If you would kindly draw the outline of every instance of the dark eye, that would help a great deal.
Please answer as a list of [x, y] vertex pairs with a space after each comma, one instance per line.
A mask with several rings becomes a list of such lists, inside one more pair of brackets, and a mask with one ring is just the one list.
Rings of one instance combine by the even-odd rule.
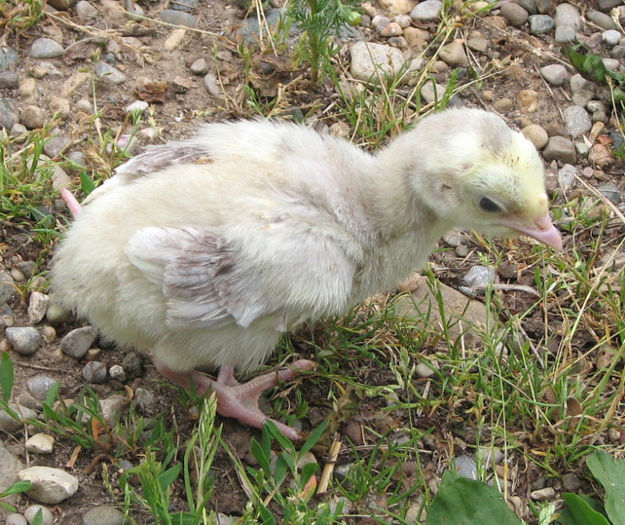
[[492, 200], [486, 197], [482, 197], [479, 203], [480, 208], [484, 211], [493, 213], [494, 212], [498, 212], [503, 211], [501, 207], [496, 203]]

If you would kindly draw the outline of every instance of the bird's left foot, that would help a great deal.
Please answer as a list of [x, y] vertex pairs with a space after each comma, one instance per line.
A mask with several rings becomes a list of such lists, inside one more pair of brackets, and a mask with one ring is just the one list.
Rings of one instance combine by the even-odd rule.
[[271, 419], [280, 431], [288, 438], [296, 441], [302, 438], [301, 434], [296, 430], [280, 422], [267, 417], [259, 408], [259, 399], [263, 392], [278, 385], [279, 383], [292, 380], [302, 371], [314, 370], [317, 365], [311, 360], [298, 360], [288, 367], [256, 377], [245, 383], [239, 383], [234, 376], [234, 371], [232, 367], [222, 366], [220, 370], [216, 381], [198, 371], [186, 372], [179, 372], [172, 370], [159, 361], [155, 360], [155, 364], [159, 372], [171, 381], [185, 388], [194, 388], [198, 393], [203, 394], [211, 390], [215, 392], [217, 400], [217, 412], [223, 416], [237, 419], [243, 423], [256, 428], [261, 428], [266, 420]]

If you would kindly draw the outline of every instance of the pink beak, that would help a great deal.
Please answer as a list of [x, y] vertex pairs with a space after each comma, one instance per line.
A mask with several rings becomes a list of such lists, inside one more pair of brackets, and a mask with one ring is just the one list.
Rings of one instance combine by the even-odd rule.
[[501, 221], [503, 225], [529, 236], [553, 248], [559, 252], [562, 248], [562, 238], [560, 233], [553, 224], [547, 212], [545, 215], [535, 220], [534, 225], [529, 226], [523, 221], [516, 217], [509, 217]]

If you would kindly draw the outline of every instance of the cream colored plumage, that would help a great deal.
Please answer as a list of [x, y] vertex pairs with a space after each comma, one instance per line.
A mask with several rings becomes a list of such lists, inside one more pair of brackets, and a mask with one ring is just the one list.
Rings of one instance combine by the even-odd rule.
[[[485, 234], [506, 235], [522, 232], [557, 248], [561, 238], [549, 219], [541, 161], [532, 144], [494, 115], [480, 110], [449, 110], [421, 120], [414, 129], [401, 135], [374, 156], [348, 143], [293, 124], [251, 121], [205, 125], [192, 139], [154, 147], [123, 165], [112, 178], [91, 194], [55, 254], [52, 277], [53, 288], [65, 305], [85, 317], [119, 343], [151, 352], [160, 371], [180, 384], [188, 385], [191, 377], [200, 390], [215, 389], [229, 406], [227, 387], [221, 394], [223, 384], [236, 388], [231, 367], [252, 369], [271, 353], [280, 335], [305, 320], [340, 314], [373, 293], [392, 288], [424, 263], [438, 239], [453, 227], [473, 228]], [[255, 413], [251, 416], [226, 408], [221, 411], [259, 427], [264, 417], [247, 397], [242, 404]], [[225, 367], [220, 385], [191, 370], [204, 364]], [[298, 437], [293, 430], [281, 427], [289, 437]], [[297, 362], [303, 368], [311, 368], [311, 362]]]

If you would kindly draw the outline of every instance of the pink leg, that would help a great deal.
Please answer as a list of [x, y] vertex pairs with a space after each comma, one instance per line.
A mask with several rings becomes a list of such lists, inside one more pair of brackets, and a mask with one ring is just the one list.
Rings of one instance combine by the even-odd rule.
[[82, 206], [78, 202], [74, 196], [66, 187], [61, 190], [61, 196], [65, 202], [73, 217], [75, 218], [79, 216], [82, 210]]
[[[258, 407], [258, 401], [261, 394], [268, 389], [276, 386], [281, 382], [289, 381], [296, 377], [301, 370], [312, 370], [317, 366], [314, 362], [307, 360], [298, 360], [288, 367], [256, 377], [245, 383], [238, 383], [234, 377], [234, 371], [232, 367], [223, 366], [220, 370], [216, 382], [198, 371], [182, 372], [172, 370], [161, 362], [155, 359], [154, 362], [157, 369], [162, 375], [174, 383], [188, 389], [194, 387], [198, 393], [202, 395], [211, 390], [215, 392], [217, 399], [217, 410], [220, 415], [236, 419], [250, 426], [261, 428], [264, 422], [269, 419]], [[272, 420], [283, 434], [292, 440], [300, 440], [302, 437], [298, 431], [277, 421]]]

